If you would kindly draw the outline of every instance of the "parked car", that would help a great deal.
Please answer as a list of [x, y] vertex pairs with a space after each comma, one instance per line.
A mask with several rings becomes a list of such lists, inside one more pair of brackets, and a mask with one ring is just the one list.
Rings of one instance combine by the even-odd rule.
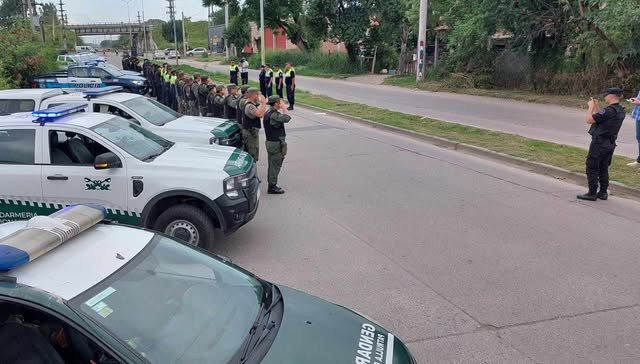
[[198, 47], [200, 48], [195, 48], [187, 52], [187, 56], [205, 56], [209, 53], [208, 52], [206, 48]]
[[164, 50], [156, 50], [153, 54], [152, 58], [155, 60], [160, 59], [165, 59], [166, 57]]
[[178, 51], [174, 50], [170, 50], [168, 54], [167, 52], [166, 58], [171, 59], [180, 58]]

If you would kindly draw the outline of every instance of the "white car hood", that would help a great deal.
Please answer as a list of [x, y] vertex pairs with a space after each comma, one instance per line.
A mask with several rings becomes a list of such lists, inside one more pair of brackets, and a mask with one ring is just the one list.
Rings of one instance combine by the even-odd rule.
[[248, 171], [253, 163], [253, 161], [247, 153], [236, 148], [213, 145], [205, 145], [177, 142], [174, 146], [164, 153], [156, 158], [152, 163], [159, 168], [166, 168], [174, 172], [185, 171], [189, 171], [189, 173], [210, 171], [217, 173], [223, 170], [229, 175], [232, 175]]

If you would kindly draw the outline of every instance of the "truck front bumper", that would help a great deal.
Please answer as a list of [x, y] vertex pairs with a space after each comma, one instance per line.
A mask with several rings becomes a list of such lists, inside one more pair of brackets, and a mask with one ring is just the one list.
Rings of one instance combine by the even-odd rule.
[[260, 194], [260, 183], [257, 176], [257, 168], [254, 163], [250, 172], [250, 177], [248, 186], [242, 190], [243, 196], [233, 199], [223, 195], [214, 200], [221, 212], [224, 220], [220, 222], [221, 228], [226, 235], [234, 232], [254, 218], [258, 210]]

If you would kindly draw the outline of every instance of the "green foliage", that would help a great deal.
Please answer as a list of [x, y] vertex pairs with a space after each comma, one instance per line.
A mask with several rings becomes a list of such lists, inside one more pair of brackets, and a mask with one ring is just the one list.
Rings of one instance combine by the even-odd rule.
[[[319, 52], [306, 52], [297, 50], [295, 51], [268, 51], [265, 56], [266, 62], [272, 65], [280, 65], [283, 69], [286, 62], [292, 62], [298, 74], [328, 77], [337, 77], [358, 74], [366, 72], [366, 69], [358, 64], [354, 64], [350, 63], [346, 55], [342, 53], [323, 54]], [[251, 68], [257, 68], [261, 62], [261, 58], [260, 54], [253, 54], [248, 60]]]
[[23, 0], [3, 0], [0, 5], [0, 23], [4, 25], [9, 25], [11, 17], [22, 16], [23, 14]]
[[[162, 24], [162, 38], [168, 42], [172, 44], [175, 42], [174, 37], [174, 26], [173, 22], [167, 22]], [[181, 44], [183, 41], [182, 24], [182, 20], [175, 20], [175, 35], [177, 39], [177, 42]]]
[[51, 45], [42, 43], [36, 34], [32, 33], [29, 23], [25, 20], [20, 18], [13, 18], [5, 25], [0, 26], [0, 48], [4, 50], [0, 54], [0, 87], [8, 88], [13, 87], [29, 87], [29, 83], [33, 76], [55, 70], [56, 51]]
[[224, 33], [224, 37], [227, 39], [228, 43], [234, 45], [238, 49], [242, 49], [243, 47], [251, 42], [251, 30], [248, 22], [240, 16], [235, 16], [230, 22], [229, 27]]

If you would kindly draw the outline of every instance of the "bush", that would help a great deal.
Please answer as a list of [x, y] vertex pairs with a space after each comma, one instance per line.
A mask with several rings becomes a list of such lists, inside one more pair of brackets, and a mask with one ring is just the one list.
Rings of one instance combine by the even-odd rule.
[[[347, 54], [343, 53], [337, 53], [325, 54], [318, 51], [311, 52], [274, 50], [266, 52], [266, 62], [272, 65], [276, 64], [282, 67], [288, 62], [292, 63], [298, 73], [310, 75], [341, 75], [358, 74], [366, 72], [366, 68], [358, 64], [353, 64], [349, 62]], [[249, 57], [250, 68], [259, 68], [261, 61], [261, 56], [257, 53]]]
[[50, 72], [56, 69], [56, 51], [52, 46], [43, 44], [32, 32], [28, 23], [21, 19], [16, 19], [4, 26], [0, 27], [0, 48], [4, 50], [0, 54], [0, 88], [23, 87], [29, 87], [31, 78], [39, 74]]

